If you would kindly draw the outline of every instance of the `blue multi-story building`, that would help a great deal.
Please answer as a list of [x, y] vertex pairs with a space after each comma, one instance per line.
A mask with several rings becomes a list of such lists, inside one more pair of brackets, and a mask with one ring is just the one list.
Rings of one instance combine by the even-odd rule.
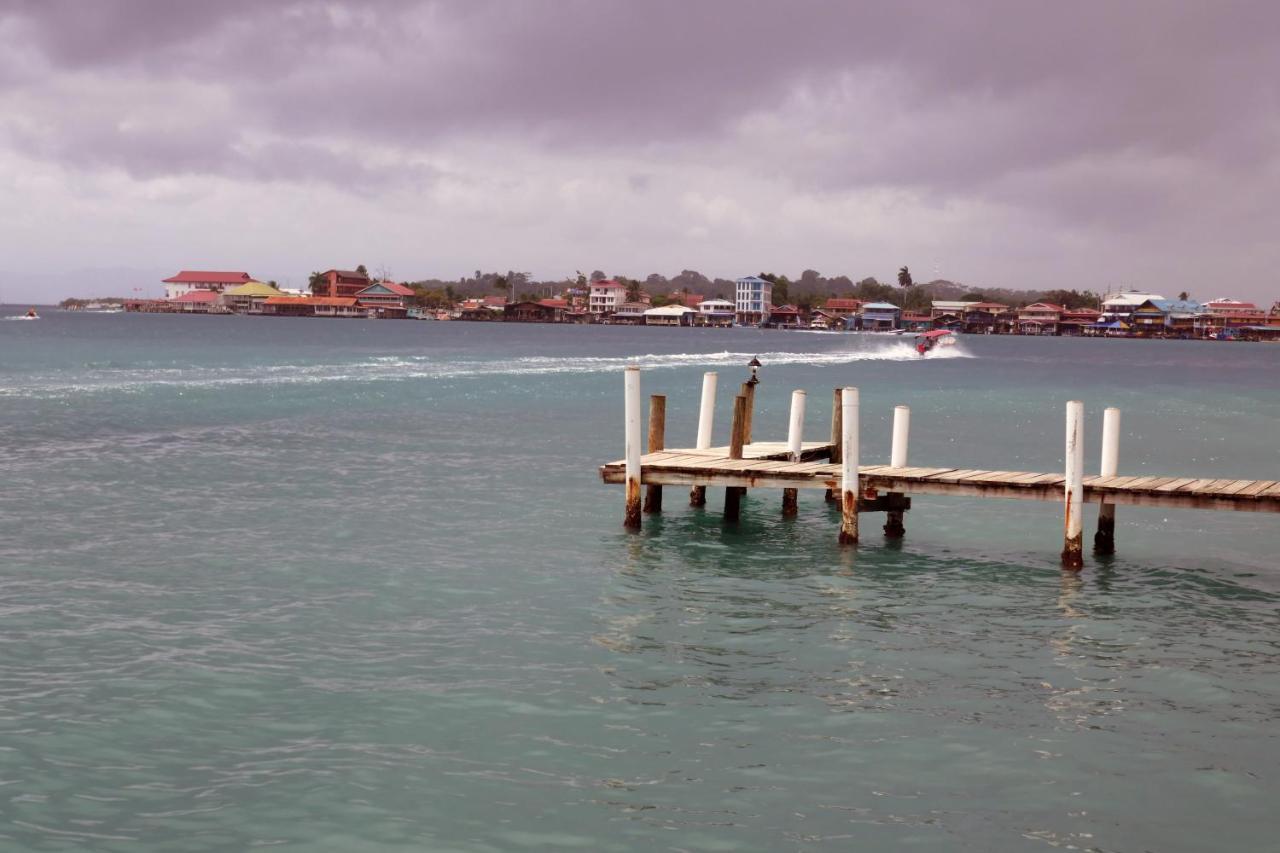
[[773, 283], [757, 276], [746, 276], [736, 280], [736, 289], [735, 310], [737, 322], [741, 325], [758, 325], [768, 321], [772, 304]]

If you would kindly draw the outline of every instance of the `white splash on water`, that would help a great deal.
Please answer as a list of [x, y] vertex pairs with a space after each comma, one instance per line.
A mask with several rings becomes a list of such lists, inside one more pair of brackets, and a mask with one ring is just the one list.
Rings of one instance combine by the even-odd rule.
[[472, 377], [602, 373], [620, 370], [627, 366], [655, 369], [738, 367], [756, 355], [767, 365], [838, 365], [866, 361], [928, 362], [938, 359], [973, 358], [959, 346], [936, 350], [922, 358], [908, 340], [895, 339], [887, 346], [820, 352], [777, 351], [760, 353], [729, 351], [702, 353], [644, 354], [625, 356], [530, 356], [507, 360], [444, 360], [429, 355], [393, 355], [373, 356], [342, 363], [258, 365], [249, 367], [202, 366], [175, 368], [89, 368], [72, 383], [62, 374], [26, 377], [21, 384], [0, 386], [0, 397], [62, 397], [88, 393], [120, 392], [134, 393], [156, 388], [202, 389], [239, 386], [452, 379]]

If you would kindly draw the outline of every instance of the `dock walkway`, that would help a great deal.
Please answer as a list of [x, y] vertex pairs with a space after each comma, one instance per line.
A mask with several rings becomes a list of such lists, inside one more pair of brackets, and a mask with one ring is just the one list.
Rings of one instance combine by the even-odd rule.
[[1121, 476], [1119, 471], [1120, 411], [1109, 407], [1103, 414], [1099, 475], [1084, 476], [1084, 404], [1079, 400], [1066, 402], [1062, 473], [908, 466], [909, 406], [895, 406], [889, 465], [860, 464], [860, 396], [857, 387], [834, 388], [830, 441], [803, 442], [806, 391], [793, 390], [787, 442], [753, 442], [752, 415], [760, 364], [755, 358], [749, 363], [752, 373], [734, 399], [729, 446], [711, 446], [717, 374], [704, 373], [696, 447], [667, 449], [665, 442], [665, 395], [650, 397], [647, 452], [642, 453], [640, 370], [629, 366], [624, 373], [624, 459], [600, 466], [604, 483], [625, 485], [624, 526], [639, 530], [643, 513], [661, 513], [663, 486], [690, 486], [690, 506], [705, 506], [707, 487], [724, 487], [724, 520], [731, 525], [740, 518], [740, 499], [748, 489], [781, 488], [783, 515], [795, 515], [799, 489], [826, 489], [828, 500], [839, 502], [841, 515], [839, 542], [847, 546], [859, 543], [859, 514], [885, 512], [884, 536], [897, 539], [905, 535], [904, 513], [911, 509], [911, 495], [949, 495], [1061, 502], [1064, 509], [1062, 567], [1075, 571], [1083, 566], [1083, 503], [1099, 504], [1094, 550], [1099, 555], [1114, 554], [1116, 505], [1280, 513], [1280, 481], [1162, 476]]
[[[762, 442], [743, 446], [743, 459], [730, 458], [729, 448], [672, 449], [641, 456], [641, 483], [654, 485], [841, 490], [841, 464], [824, 461], [831, 456], [833, 444], [806, 441], [801, 463], [789, 462], [786, 442]], [[1248, 480], [1153, 476], [1094, 476], [1082, 477], [1084, 502], [1144, 506], [1263, 512], [1280, 512], [1280, 482], [1271, 480]], [[1066, 479], [1064, 474], [927, 467], [894, 468], [888, 465], [860, 465], [857, 470], [860, 497], [873, 498], [882, 493], [896, 492], [923, 495], [954, 495], [1061, 502]], [[601, 465], [600, 472], [605, 484], [625, 483], [625, 459]]]

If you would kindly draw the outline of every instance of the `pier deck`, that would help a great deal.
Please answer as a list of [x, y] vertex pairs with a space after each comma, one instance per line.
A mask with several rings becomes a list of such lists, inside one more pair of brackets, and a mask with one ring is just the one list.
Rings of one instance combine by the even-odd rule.
[[[730, 459], [729, 448], [672, 449], [641, 456], [641, 480], [643, 484], [794, 489], [840, 489], [841, 465], [824, 461], [832, 451], [830, 443], [805, 442], [801, 463], [788, 462], [785, 442], [761, 442], [743, 446], [743, 459]], [[1173, 507], [1237, 511], [1280, 512], [1280, 481], [1147, 476], [1086, 476], [1082, 479], [1085, 502], [1161, 507]], [[1062, 502], [1065, 479], [1064, 474], [924, 467], [893, 468], [887, 465], [860, 465], [857, 470], [860, 493], [865, 497], [891, 492], [919, 495], [957, 495]], [[625, 460], [604, 464], [599, 470], [605, 484], [620, 484], [625, 481]]]

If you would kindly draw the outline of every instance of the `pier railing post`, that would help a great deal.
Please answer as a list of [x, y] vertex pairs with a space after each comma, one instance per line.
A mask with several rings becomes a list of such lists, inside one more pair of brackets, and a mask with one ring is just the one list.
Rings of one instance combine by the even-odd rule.
[[845, 387], [841, 395], [841, 509], [841, 527], [838, 540], [842, 544], [856, 544], [858, 540], [858, 496], [859, 492], [858, 475], [859, 441], [859, 400], [858, 389], [854, 387]]
[[[1100, 474], [1104, 477], [1115, 477], [1118, 473], [1118, 454], [1120, 434], [1120, 410], [1116, 408], [1107, 408], [1104, 412]], [[1106, 501], [1104, 497], [1100, 502], [1097, 529], [1094, 539], [1094, 552], [1101, 555], [1109, 555], [1114, 553], [1115, 505]]]
[[640, 412], [641, 408], [640, 369], [635, 366], [628, 366], [624, 373], [625, 468], [625, 509], [624, 526], [629, 529], [639, 529], [641, 525], [641, 451]]
[[[909, 406], [895, 406], [893, 425], [890, 467], [898, 469], [907, 467], [910, 414]], [[903, 509], [891, 509], [886, 512], [886, 522], [883, 529], [885, 537], [898, 539], [905, 535], [904, 514]], [[902, 504], [903, 493], [889, 492], [890, 503]]]
[[[647, 449], [648, 453], [663, 451], [665, 443], [665, 407], [666, 397], [662, 395], [651, 395], [650, 400]], [[660, 513], [662, 509], [662, 485], [650, 484], [645, 487], [644, 512], [652, 514]]]
[[[797, 463], [801, 461], [803, 449], [803, 424], [805, 415], [806, 399], [806, 392], [802, 390], [795, 390], [792, 395], [788, 439], [788, 450], [790, 462]], [[783, 490], [782, 511], [784, 515], [795, 515], [798, 511], [798, 489], [791, 488]]]
[[1083, 433], [1084, 407], [1081, 401], [1070, 401], [1066, 405], [1064, 512], [1064, 545], [1061, 558], [1063, 568], [1078, 571], [1083, 567], [1082, 548], [1083, 470]]
[[[706, 372], [703, 377], [703, 381], [699, 414], [697, 438], [695, 447], [699, 450], [705, 450], [711, 448], [714, 409], [718, 378], [716, 372]], [[706, 502], [706, 486], [692, 486], [690, 493], [690, 506], [704, 506]]]
[[[833, 394], [833, 406], [831, 424], [831, 435], [830, 439], [831, 449], [829, 461], [833, 463], [840, 463], [840, 446], [843, 439], [841, 425], [842, 409], [841, 400], [842, 388], [835, 388]], [[824, 495], [827, 502], [835, 502], [838, 496], [829, 488]]]
[[[735, 398], [729, 453], [731, 459], [743, 459], [745, 443], [745, 429], [748, 407], [747, 397], [738, 394]], [[728, 522], [735, 522], [739, 520], [740, 514], [740, 499], [746, 488], [730, 486], [725, 488], [725, 497], [724, 520]]]

